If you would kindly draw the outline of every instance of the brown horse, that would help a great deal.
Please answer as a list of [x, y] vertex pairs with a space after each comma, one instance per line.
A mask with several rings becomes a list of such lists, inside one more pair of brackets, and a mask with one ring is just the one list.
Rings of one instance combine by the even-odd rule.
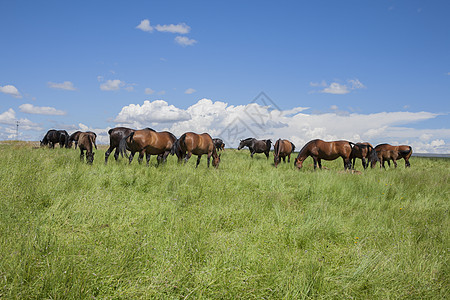
[[131, 133], [126, 137], [121, 140], [119, 147], [119, 152], [124, 152], [126, 148], [131, 151], [131, 155], [129, 157], [129, 163], [131, 163], [136, 152], [140, 153], [139, 154], [138, 162], [141, 164], [145, 153], [147, 166], [148, 166], [151, 155], [158, 155], [158, 164], [162, 161], [164, 162], [170, 153], [172, 147], [176, 140], [176, 137], [172, 133], [165, 131], [161, 132], [157, 132], [150, 128], [148, 128], [141, 130], [137, 130]]
[[207, 165], [209, 168], [211, 155], [213, 158], [212, 164], [216, 169], [220, 162], [220, 155], [217, 154], [216, 148], [211, 137], [208, 133], [198, 134], [192, 132], [188, 132], [183, 134], [177, 142], [177, 146], [179, 147], [179, 151], [181, 155], [181, 158], [185, 158], [185, 164], [193, 154], [198, 156], [197, 160], [196, 167], [198, 167], [202, 155], [207, 153]]
[[[73, 143], [75, 144], [75, 149], [77, 148], [79, 137], [82, 132], [81, 131], [77, 131], [70, 135], [70, 136], [68, 140], [68, 148], [71, 148]], [[93, 135], [94, 139], [94, 145], [95, 149], [97, 149], [96, 142], [96, 138], [97, 136], [95, 132], [90, 131], [85, 132]]]
[[389, 161], [392, 160], [396, 168], [397, 166], [397, 160], [403, 158], [405, 161], [405, 167], [410, 167], [409, 159], [412, 154], [412, 147], [407, 145], [394, 146], [387, 144], [380, 144], [375, 147], [372, 153], [371, 158], [371, 168], [374, 168], [378, 160], [380, 163], [380, 168], [385, 168], [385, 160], [390, 165]]
[[283, 161], [284, 163], [287, 155], [288, 158], [288, 163], [290, 162], [290, 158], [291, 154], [295, 149], [295, 145], [291, 142], [287, 140], [284, 140], [278, 139], [275, 144], [274, 147], [274, 163], [276, 168], [278, 164], [281, 160], [282, 157]]
[[295, 160], [294, 164], [298, 169], [302, 168], [303, 161], [309, 156], [313, 157], [314, 163], [314, 169], [316, 169], [318, 164], [320, 169], [322, 168], [321, 159], [332, 160], [342, 157], [344, 164], [344, 169], [351, 169], [351, 164], [350, 157], [352, 150], [352, 143], [344, 140], [338, 141], [326, 142], [320, 139], [316, 139], [308, 142], [300, 151], [296, 159]]
[[[360, 158], [362, 160], [363, 168], [365, 169], [368, 167], [369, 163], [369, 158], [371, 153], [373, 149], [373, 147], [370, 143], [366, 142], [362, 143], [358, 143], [354, 144], [351, 155], [353, 169], [355, 165], [356, 158]], [[367, 163], [366, 161], [367, 158]]]
[[94, 159], [93, 146], [94, 144], [95, 146], [95, 138], [94, 134], [91, 133], [93, 132], [81, 132], [78, 137], [78, 145], [81, 153], [80, 154], [80, 160], [84, 161], [84, 151], [86, 151], [86, 160], [88, 164], [92, 164]]

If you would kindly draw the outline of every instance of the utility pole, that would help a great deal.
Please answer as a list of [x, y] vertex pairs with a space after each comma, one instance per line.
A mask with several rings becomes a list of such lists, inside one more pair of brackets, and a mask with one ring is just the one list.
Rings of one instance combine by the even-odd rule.
[[19, 140], [18, 137], [19, 121], [17, 119], [16, 124], [16, 140]]

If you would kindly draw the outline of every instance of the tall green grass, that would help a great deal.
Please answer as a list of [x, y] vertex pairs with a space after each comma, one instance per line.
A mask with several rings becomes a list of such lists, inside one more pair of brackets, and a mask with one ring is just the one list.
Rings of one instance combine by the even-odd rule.
[[177, 165], [175, 157], [169, 157], [166, 164], [156, 168], [156, 157], [152, 157], [149, 168], [134, 161], [130, 166], [125, 159], [115, 162], [111, 156], [108, 165], [104, 164], [104, 148], [97, 150], [92, 167], [79, 161], [79, 152], [72, 149], [33, 149], [29, 143], [0, 143], [0, 298], [224, 298], [359, 298], [449, 298], [449, 160], [412, 157], [410, 169], [405, 169], [402, 160], [397, 169], [362, 171], [361, 162], [356, 163], [362, 174], [345, 173], [341, 160], [323, 163], [327, 170], [313, 171], [312, 160], [308, 159], [300, 171], [294, 169], [293, 162], [274, 168], [272, 155], [268, 161], [260, 154], [251, 159], [247, 150], [225, 150], [219, 169], [206, 168], [206, 156], [195, 169], [195, 157], [186, 165]]

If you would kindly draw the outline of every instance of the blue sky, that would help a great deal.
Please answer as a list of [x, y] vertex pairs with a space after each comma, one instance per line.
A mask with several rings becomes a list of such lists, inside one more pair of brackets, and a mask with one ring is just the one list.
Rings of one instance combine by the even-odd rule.
[[[160, 130], [170, 130], [178, 136], [186, 131], [207, 131], [216, 136], [228, 135], [229, 129], [237, 124], [240, 137], [249, 136], [292, 139], [299, 146], [313, 138], [410, 144], [419, 152], [450, 153], [450, 1], [126, 1], [15, 1], [3, 0], [0, 27], [2, 43], [0, 50], [0, 140], [15, 139], [15, 120], [19, 120], [20, 140], [38, 140], [51, 128], [65, 129], [70, 132], [89, 129], [98, 132], [102, 142], [107, 142], [107, 129], [120, 125], [138, 128], [150, 126]], [[256, 108], [249, 104], [263, 91], [272, 100], [270, 108], [256, 98]], [[267, 116], [259, 121], [252, 117], [252, 108]], [[228, 137], [229, 144], [234, 145], [238, 136]]]

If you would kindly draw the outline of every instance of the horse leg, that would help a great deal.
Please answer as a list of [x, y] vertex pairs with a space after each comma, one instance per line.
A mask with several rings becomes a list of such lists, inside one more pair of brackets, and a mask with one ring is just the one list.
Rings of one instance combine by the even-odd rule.
[[393, 159], [393, 163], [395, 167], [396, 169], [397, 167], [397, 163], [395, 159]]
[[[365, 171], [366, 167], [367, 169], [368, 163], [366, 165], [366, 161], [364, 157], [362, 159], [363, 168]], [[354, 161], [353, 163], [353, 169], [354, 167]]]
[[135, 152], [131, 152], [130, 156], [129, 157], [129, 163], [130, 165], [132, 161], [135, 154]]
[[189, 160], [192, 155], [192, 152], [188, 152], [184, 159], [185, 159], [185, 164], [186, 164], [188, 160]]
[[140, 165], [142, 163], [145, 152], [145, 150], [144, 150], [139, 153], [138, 162]]
[[119, 157], [119, 151], [118, 147], [115, 148], [114, 157], [116, 161], [117, 161]]
[[84, 150], [81, 150], [80, 148], [80, 153], [81, 151], [80, 156], [80, 161], [84, 161]]
[[[109, 156], [113, 149], [111, 146], [110, 146], [106, 152], [105, 153], [105, 164], [107, 163]], [[116, 151], [117, 153], [117, 150]]]
[[148, 167], [149, 166], [149, 162], [150, 160], [151, 154], [146, 153], [146, 166]]
[[288, 157], [288, 163], [290, 163], [290, 158], [291, 154], [289, 154]]
[[314, 165], [314, 170], [316, 170], [318, 161], [317, 159], [313, 157]]
[[269, 156], [269, 152], [265, 152], [266, 157], [268, 160]]
[[283, 162], [286, 163], [286, 156], [281, 157], [283, 158]]
[[196, 168], [197, 168], [200, 162], [201, 158], [202, 155], [198, 155], [197, 161], [196, 164]]
[[410, 167], [409, 159], [405, 158], [405, 167]]

